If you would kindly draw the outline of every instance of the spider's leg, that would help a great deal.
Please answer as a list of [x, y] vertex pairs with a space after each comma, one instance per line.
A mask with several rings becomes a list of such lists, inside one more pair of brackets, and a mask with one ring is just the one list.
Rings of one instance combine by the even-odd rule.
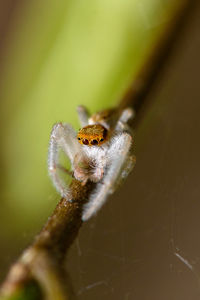
[[63, 166], [59, 164], [57, 166], [58, 170], [59, 169], [65, 173], [71, 176], [72, 177], [73, 176], [73, 172], [68, 170], [68, 169]]
[[91, 216], [97, 212], [105, 202], [108, 195], [114, 192], [117, 183], [124, 169], [124, 165], [126, 164], [127, 157], [129, 157], [132, 144], [132, 140], [133, 140], [131, 135], [125, 132], [124, 132], [117, 135], [112, 138], [111, 145], [108, 151], [108, 166], [104, 176], [102, 180], [97, 185], [95, 192], [91, 196], [88, 203], [84, 207], [83, 215], [82, 216], [82, 220], [84, 221], [88, 220]]
[[135, 116], [135, 112], [133, 108], [129, 107], [125, 109], [124, 109], [121, 114], [119, 120], [120, 121], [124, 123], [127, 123], [129, 120], [134, 118]]
[[87, 126], [89, 124], [88, 120], [90, 116], [88, 110], [83, 106], [81, 105], [77, 107], [77, 111], [79, 119], [81, 126], [82, 127]]
[[116, 182], [115, 185], [113, 192], [120, 186], [132, 170], [134, 167], [136, 163], [136, 158], [134, 154], [132, 154], [132, 147], [131, 147], [129, 156], [127, 157], [126, 162], [125, 160], [123, 167], [122, 165], [121, 173]]
[[58, 123], [54, 125], [54, 126], [51, 133], [50, 140], [48, 156], [48, 166], [49, 174], [52, 180], [54, 185], [59, 193], [60, 193], [62, 197], [66, 197], [69, 196], [69, 189], [65, 182], [64, 181], [59, 175], [58, 170], [60, 169], [59, 160], [59, 154], [60, 150], [63, 150], [64, 152], [69, 158], [72, 164], [75, 156], [78, 151], [80, 151], [80, 145], [77, 140], [76, 137], [76, 133], [70, 125], [61, 123]]
[[133, 119], [135, 115], [135, 111], [133, 109], [129, 107], [129, 108], [124, 109], [121, 114], [117, 122], [115, 129], [117, 131], [127, 130], [129, 133], [130, 129], [127, 123], [130, 119]]

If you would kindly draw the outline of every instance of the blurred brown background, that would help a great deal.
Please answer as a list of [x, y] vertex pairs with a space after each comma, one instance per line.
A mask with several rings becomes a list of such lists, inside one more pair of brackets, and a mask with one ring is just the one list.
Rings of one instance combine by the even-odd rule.
[[[200, 25], [200, 2], [189, 16], [187, 22], [176, 41], [175, 45], [157, 83], [149, 95], [141, 114], [135, 137], [135, 143], [137, 162], [135, 169], [124, 185], [106, 204], [97, 216], [83, 226], [77, 240], [70, 250], [66, 262], [68, 271], [77, 299], [84, 300], [100, 299], [131, 300], [162, 300], [196, 300], [200, 298], [200, 192], [199, 177], [200, 161], [199, 157], [200, 149], [199, 133], [200, 129], [200, 37], [199, 31]], [[10, 264], [33, 237], [45, 219], [45, 215], [39, 223], [37, 221], [29, 233], [26, 228], [16, 239], [15, 245], [6, 244], [6, 236], [2, 236], [0, 264], [1, 271], [0, 278], [3, 279]], [[6, 26], [2, 20], [1, 26]]]
[[137, 163], [133, 172], [119, 192], [111, 198], [97, 216], [83, 226], [80, 234], [67, 259], [67, 265], [75, 290], [79, 295], [78, 299], [91, 299], [158, 300], [196, 300], [200, 298], [200, 186], [199, 182], [200, 156], [200, 36], [200, 4], [197, 9], [191, 14], [185, 27], [181, 33], [162, 73], [159, 80], [149, 96], [138, 126], [135, 139]]

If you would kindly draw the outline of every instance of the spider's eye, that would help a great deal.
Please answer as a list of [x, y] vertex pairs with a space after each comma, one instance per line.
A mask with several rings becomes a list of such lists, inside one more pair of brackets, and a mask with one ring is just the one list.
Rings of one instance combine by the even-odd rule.
[[79, 138], [78, 136], [78, 140], [81, 140], [80, 136]]
[[92, 140], [91, 143], [93, 145], [97, 145], [98, 143], [98, 141], [96, 140]]
[[105, 139], [100, 139], [100, 142], [103, 142], [104, 140]]
[[88, 145], [89, 143], [90, 142], [86, 139], [83, 139], [82, 142], [84, 145]]

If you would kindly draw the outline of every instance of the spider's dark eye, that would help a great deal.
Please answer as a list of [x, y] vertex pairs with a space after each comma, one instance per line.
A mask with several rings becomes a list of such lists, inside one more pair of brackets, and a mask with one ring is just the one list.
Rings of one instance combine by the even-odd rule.
[[85, 145], [88, 145], [89, 143], [90, 142], [86, 139], [83, 139], [82, 143]]
[[100, 142], [103, 142], [104, 140], [105, 139], [100, 139]]
[[91, 143], [93, 145], [97, 145], [98, 143], [98, 141], [96, 140], [92, 140]]
[[78, 136], [78, 140], [81, 140], [80, 136], [79, 138]]

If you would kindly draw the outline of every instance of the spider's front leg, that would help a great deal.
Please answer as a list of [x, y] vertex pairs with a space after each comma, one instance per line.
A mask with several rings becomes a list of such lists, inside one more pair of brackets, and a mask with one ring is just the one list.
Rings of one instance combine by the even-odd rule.
[[117, 122], [115, 129], [115, 131], [126, 131], [131, 132], [131, 130], [129, 126], [128, 127], [128, 122], [129, 120], [134, 118], [135, 116], [135, 111], [130, 107], [127, 108], [122, 111], [120, 116]]
[[80, 151], [80, 145], [77, 140], [76, 137], [76, 133], [73, 129], [69, 124], [62, 123], [58, 123], [54, 125], [54, 126], [51, 133], [50, 140], [48, 156], [48, 166], [49, 174], [52, 180], [55, 187], [62, 197], [66, 197], [65, 198], [69, 196], [69, 189], [65, 182], [62, 179], [59, 174], [58, 171], [60, 169], [59, 162], [59, 156], [60, 150], [63, 150], [65, 154], [69, 157], [72, 166], [76, 154]]
[[88, 203], [85, 205], [82, 217], [83, 222], [84, 221], [88, 220], [91, 216], [97, 212], [105, 202], [108, 195], [114, 192], [121, 178], [126, 177], [132, 168], [130, 164], [130, 160], [133, 140], [132, 136], [126, 132], [122, 132], [112, 138], [110, 146], [107, 153], [107, 166], [106, 171], [103, 178], [97, 185], [95, 192], [91, 196]]
[[88, 125], [89, 123], [89, 118], [90, 116], [88, 111], [86, 107], [82, 105], [80, 105], [77, 107], [77, 111], [79, 119], [81, 126], [82, 127], [84, 127]]

